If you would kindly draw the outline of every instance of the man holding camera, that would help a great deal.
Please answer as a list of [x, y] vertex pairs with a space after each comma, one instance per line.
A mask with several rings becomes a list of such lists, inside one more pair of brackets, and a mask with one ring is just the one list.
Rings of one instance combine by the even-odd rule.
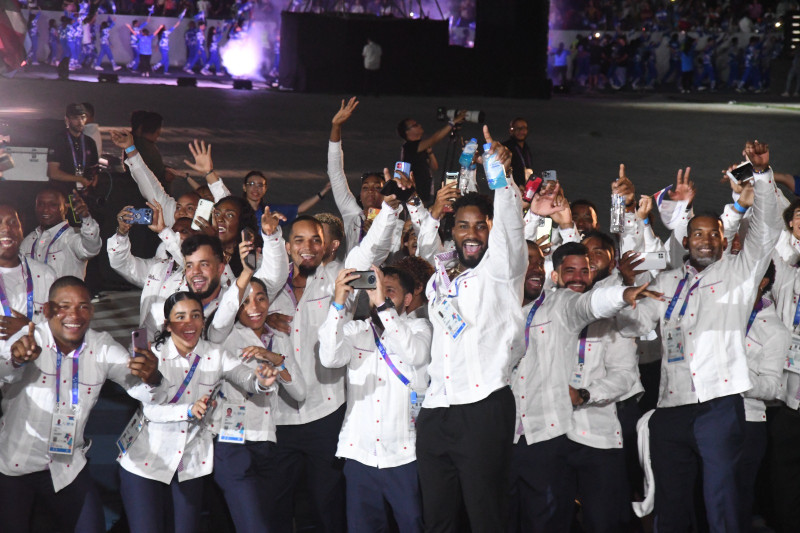
[[518, 117], [511, 121], [509, 128], [509, 138], [502, 143], [512, 152], [512, 158], [511, 162], [512, 174], [517, 185], [523, 186], [526, 181], [525, 169], [532, 168], [532, 157], [530, 149], [526, 142], [528, 134], [528, 123], [524, 118]]
[[98, 156], [97, 147], [93, 139], [84, 134], [88, 114], [84, 104], [74, 103], [67, 106], [65, 116], [66, 131], [57, 134], [51, 142], [47, 158], [48, 165], [47, 174], [49, 179], [50, 187], [61, 192], [65, 196], [69, 195], [73, 188], [79, 189], [96, 185], [97, 177], [93, 171], [98, 163]]
[[459, 111], [447, 125], [441, 128], [428, 138], [423, 139], [424, 129], [416, 120], [409, 118], [401, 120], [397, 127], [397, 133], [404, 141], [401, 150], [400, 160], [411, 164], [411, 172], [413, 173], [416, 189], [419, 196], [424, 203], [429, 203], [434, 192], [434, 185], [429, 160], [429, 150], [448, 135], [459, 124], [465, 121], [466, 111]]
[[35, 212], [39, 225], [36, 229], [25, 237], [20, 247], [21, 254], [51, 266], [55, 271], [57, 277], [72, 275], [82, 280], [85, 278], [87, 261], [98, 254], [102, 248], [99, 225], [92, 217], [86, 204], [79, 195], [73, 194], [72, 201], [74, 211], [81, 221], [80, 230], [71, 227], [66, 219], [67, 207], [63, 193], [53, 189], [44, 189], [35, 198]]

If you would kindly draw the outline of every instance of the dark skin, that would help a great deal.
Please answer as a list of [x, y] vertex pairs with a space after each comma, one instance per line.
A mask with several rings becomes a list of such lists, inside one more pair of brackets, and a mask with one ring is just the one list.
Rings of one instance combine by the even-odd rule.
[[[8, 206], [0, 206], [0, 267], [11, 268], [19, 266], [21, 262], [19, 255], [19, 246], [23, 238], [22, 227], [17, 212]], [[28, 323], [28, 317], [11, 308], [12, 316], [0, 316], [0, 340], [6, 340], [15, 334]]]
[[[62, 353], [69, 353], [79, 348], [83, 342], [94, 313], [94, 309], [89, 292], [84, 286], [66, 286], [57, 290], [52, 299], [45, 304], [45, 315], [57, 346]], [[131, 374], [138, 377], [150, 385], [156, 385], [160, 380], [160, 375], [157, 370], [157, 360], [151, 352], [136, 349], [137, 356], [131, 359], [128, 364]], [[11, 352], [13, 362], [20, 365], [36, 360], [43, 349], [37, 344], [34, 334], [35, 324], [28, 322], [28, 333], [12, 345]]]

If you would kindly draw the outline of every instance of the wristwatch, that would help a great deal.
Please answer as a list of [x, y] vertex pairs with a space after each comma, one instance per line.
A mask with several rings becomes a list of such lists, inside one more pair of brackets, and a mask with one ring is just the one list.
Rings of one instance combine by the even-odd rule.
[[582, 401], [582, 404], [587, 404], [590, 400], [590, 394], [588, 390], [586, 389], [580, 388], [582, 389], [578, 389], [578, 394]]
[[390, 308], [395, 308], [395, 304], [394, 303], [391, 299], [387, 297], [384, 303], [379, 306], [376, 307], [376, 310], [379, 312], [386, 310]]
[[406, 203], [413, 206], [417, 207], [421, 205], [422, 203], [421, 199], [418, 195], [414, 195], [408, 199]]

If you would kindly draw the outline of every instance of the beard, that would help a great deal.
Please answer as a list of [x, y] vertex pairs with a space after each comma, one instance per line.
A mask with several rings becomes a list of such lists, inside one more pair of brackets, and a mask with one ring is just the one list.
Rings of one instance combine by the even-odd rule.
[[465, 257], [463, 250], [463, 245], [459, 246], [456, 246], [456, 250], [458, 258], [461, 264], [469, 268], [475, 268], [481, 261], [487, 250], [488, 249], [484, 247], [481, 251], [478, 256], [468, 257], [470, 258]]
[[[220, 279], [212, 279], [209, 284], [208, 288], [204, 291], [195, 293], [196, 296], [203, 300], [211, 296], [217, 289], [220, 285]], [[190, 289], [191, 291], [191, 284]]]
[[316, 272], [318, 265], [314, 266], [307, 266], [300, 264], [302, 265], [298, 265], [298, 270], [300, 275], [304, 277], [313, 277]]

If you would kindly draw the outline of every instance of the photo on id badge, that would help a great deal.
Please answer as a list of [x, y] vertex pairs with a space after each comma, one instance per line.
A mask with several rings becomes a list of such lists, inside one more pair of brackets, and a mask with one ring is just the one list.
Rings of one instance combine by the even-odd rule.
[[679, 362], [684, 360], [684, 350], [682, 333], [680, 327], [676, 327], [674, 328], [669, 328], [664, 332], [664, 336], [667, 353], [667, 357], [668, 363], [672, 363]]

